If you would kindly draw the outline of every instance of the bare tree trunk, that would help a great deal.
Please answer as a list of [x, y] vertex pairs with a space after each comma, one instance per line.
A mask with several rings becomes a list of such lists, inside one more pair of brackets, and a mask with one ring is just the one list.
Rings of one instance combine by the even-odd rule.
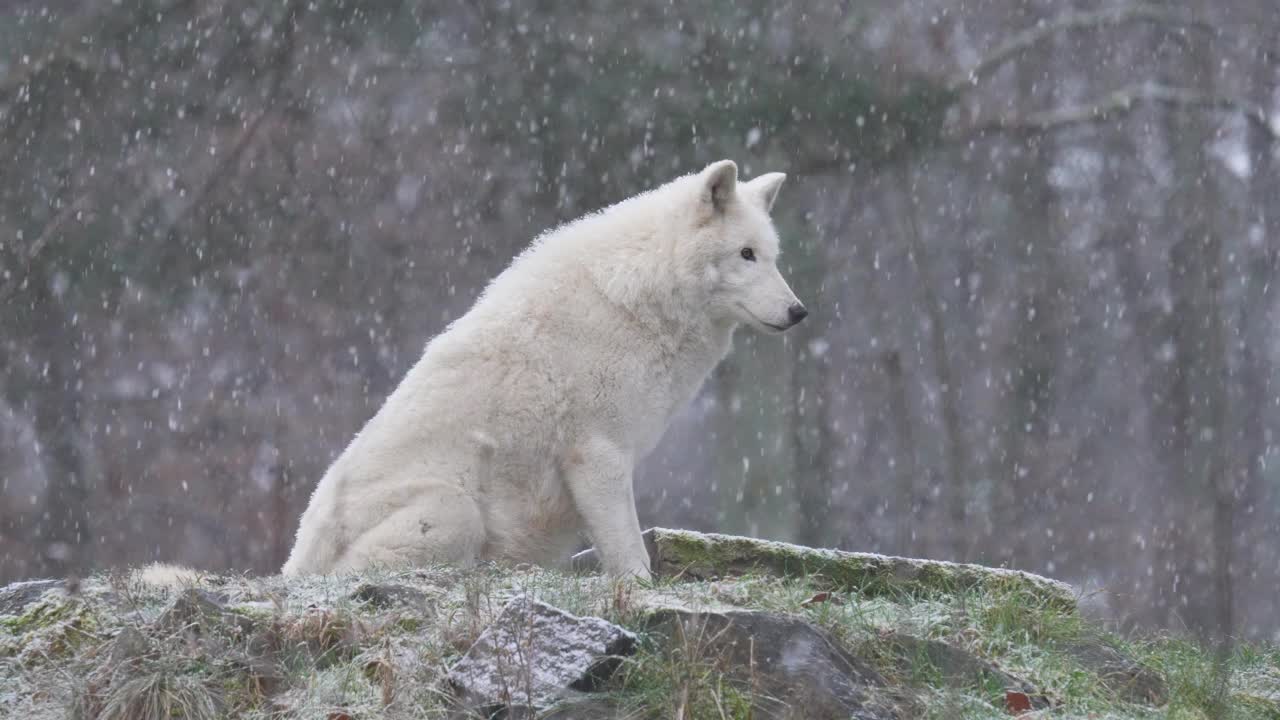
[[[1267, 406], [1274, 395], [1270, 381], [1271, 371], [1264, 350], [1273, 330], [1269, 310], [1275, 277], [1280, 269], [1280, 249], [1275, 246], [1280, 227], [1276, 217], [1280, 210], [1273, 201], [1277, 187], [1274, 138], [1250, 125], [1247, 137], [1248, 154], [1254, 164], [1249, 190], [1250, 222], [1258, 223], [1264, 244], [1253, 252], [1247, 275], [1247, 291], [1240, 300], [1236, 331], [1239, 356], [1230, 389], [1228, 422], [1232, 430], [1226, 472], [1232, 477], [1219, 516], [1223, 532], [1230, 532], [1230, 544], [1221, 546], [1226, 551], [1218, 557], [1218, 634], [1228, 639], [1238, 633], [1237, 614], [1249, 597], [1249, 575], [1238, 571], [1255, 568], [1267, 556], [1268, 537], [1254, 535], [1267, 521], [1257, 518], [1252, 509], [1271, 505], [1263, 472], [1270, 431]], [[1252, 97], [1266, 97], [1280, 73], [1280, 57], [1272, 50], [1271, 61], [1258, 63], [1251, 91]], [[1256, 35], [1258, 47], [1280, 48], [1280, 25]]]
[[[896, 508], [892, 512], [895, 518], [891, 551], [902, 554], [928, 556], [940, 524], [929, 522], [928, 498], [920, 481], [924, 468], [919, 459], [918, 439], [915, 435], [906, 370], [902, 356], [910, 345], [904, 338], [898, 316], [894, 309], [899, 303], [881, 283], [879, 262], [882, 249], [872, 241], [859, 244], [852, 262], [859, 268], [870, 268], [863, 282], [850, 282], [860, 308], [865, 308], [869, 334], [880, 341], [885, 349], [869, 358], [882, 375], [887, 397], [884, 407], [863, 406], [873, 422], [885, 419], [893, 436], [890, 459], [893, 489], [884, 495], [893, 497]], [[874, 192], [878, 210], [887, 218], [893, 218], [898, 213], [890, 192]], [[873, 432], [869, 431], [864, 441], [864, 462], [875, 457], [880, 447]], [[857, 204], [863, 202], [860, 191], [856, 189], [852, 191], [842, 231], [850, 225]]]
[[[791, 331], [786, 343], [790, 368], [792, 481], [791, 493], [796, 534], [801, 542], [814, 546], [827, 546], [838, 542], [841, 536], [830, 524], [834, 476], [833, 459], [838, 440], [833, 431], [831, 403], [833, 393], [831, 360], [822, 337], [830, 329], [830, 317], [823, 313]], [[791, 256], [789, 272], [797, 287], [810, 288], [812, 293], [828, 286], [829, 248], [814, 238], [802, 241]], [[851, 215], [847, 214], [839, 231], [842, 235]], [[809, 303], [821, 302], [821, 297], [811, 297]], [[855, 206], [851, 197], [849, 210]]]
[[810, 351], [805, 334], [801, 337], [802, 349], [797, 353], [791, 377], [791, 392], [794, 405], [792, 425], [792, 445], [796, 496], [799, 503], [799, 540], [802, 544], [818, 547], [829, 546], [836, 539], [830, 528], [832, 481], [832, 454], [835, 437], [831, 430], [832, 422], [828, 397], [831, 390], [829, 357], [825, 354], [816, 354]]
[[34, 411], [34, 424], [48, 482], [44, 500], [44, 512], [35, 533], [42, 548], [45, 572], [59, 577], [81, 572], [90, 565], [87, 489], [80, 447], [81, 385], [78, 376], [78, 350], [60, 302], [49, 286], [50, 279], [41, 272], [43, 265], [38, 263], [31, 276], [29, 331], [36, 357], [45, 363], [34, 380], [35, 391], [30, 396]]
[[1205, 247], [1207, 270], [1205, 308], [1207, 326], [1204, 342], [1206, 351], [1205, 366], [1206, 395], [1210, 406], [1209, 415], [1213, 434], [1210, 446], [1204, 449], [1206, 490], [1213, 499], [1213, 599], [1206, 603], [1206, 617], [1200, 619], [1206, 629], [1210, 628], [1218, 643], [1216, 701], [1225, 704], [1228, 690], [1231, 637], [1233, 631], [1231, 562], [1235, 520], [1234, 493], [1234, 478], [1227, 468], [1226, 448], [1230, 440], [1227, 423], [1230, 411], [1229, 403], [1227, 348], [1222, 301], [1222, 250], [1218, 227], [1209, 227]]
[[914, 531], [916, 523], [915, 511], [918, 495], [916, 484], [917, 466], [913, 433], [901, 355], [897, 350], [888, 350], [880, 358], [880, 364], [887, 379], [889, 398], [889, 408], [895, 430], [897, 451], [895, 461], [898, 507], [898, 521], [895, 533], [895, 552], [911, 555], [914, 551]]
[[[1050, 549], [1042, 546], [1044, 508], [1033, 505], [1057, 489], [1045, 475], [1042, 458], [1048, 443], [1059, 358], [1059, 298], [1063, 293], [1060, 242], [1066, 241], [1055, 226], [1056, 197], [1047, 177], [1057, 149], [1055, 133], [1016, 133], [1009, 140], [1020, 144], [1020, 152], [1012, 153], [1006, 169], [1012, 200], [1010, 258], [1015, 265], [1013, 277], [1016, 303], [1008, 353], [1012, 384], [1007, 389], [1005, 432], [1001, 442], [1007, 454], [1002, 472], [997, 475], [998, 490], [993, 510], [994, 554], [1005, 565], [1021, 566], [1033, 560], [1043, 564], [1051, 555]], [[1022, 58], [1016, 68], [1017, 107], [1022, 115], [1033, 112], [1038, 103], [1054, 105], [1060, 100], [1051, 82], [1046, 90], [1039, 89], [1047, 67], [1053, 67], [1061, 54], [1062, 36], [1058, 32], [1045, 41], [1043, 54]], [[1069, 63], [1059, 66], [1069, 82], [1072, 71]]]
[[960, 409], [960, 387], [954, 374], [947, 345], [945, 318], [942, 305], [933, 286], [934, 278], [928, 250], [924, 244], [919, 227], [918, 206], [912, 172], [912, 159], [907, 155], [898, 166], [900, 187], [907, 208], [905, 228], [911, 263], [915, 272], [925, 312], [928, 317], [930, 350], [933, 356], [939, 389], [944, 435], [945, 477], [950, 544], [949, 553], [954, 560], [967, 560], [970, 550], [970, 541], [967, 514], [970, 474]]
[[[1203, 634], [1212, 627], [1214, 611], [1213, 570], [1206, 572], [1197, 562], [1199, 538], [1212, 534], [1215, 558], [1229, 559], [1229, 543], [1219, 548], [1220, 532], [1230, 532], [1231, 508], [1218, 505], [1220, 488], [1225, 482], [1223, 468], [1224, 456], [1226, 401], [1222, 303], [1222, 230], [1215, 224], [1216, 188], [1204, 150], [1212, 129], [1204, 110], [1171, 110], [1176, 175], [1181, 179], [1174, 212], [1180, 234], [1173, 251], [1171, 269], [1174, 299], [1174, 340], [1179, 366], [1173, 393], [1176, 448], [1180, 462], [1166, 526], [1170, 536], [1164, 549], [1173, 574], [1172, 601], [1184, 609], [1184, 621]], [[1203, 39], [1190, 38], [1187, 52], [1188, 86], [1199, 92], [1211, 92], [1213, 69], [1209, 46]]]
[[[1158, 111], [1172, 155], [1174, 176], [1179, 179], [1169, 207], [1174, 239], [1168, 263], [1169, 288], [1173, 303], [1168, 322], [1173, 361], [1167, 374], [1167, 394], [1161, 399], [1171, 470], [1161, 502], [1164, 511], [1158, 528], [1155, 600], [1158, 622], [1163, 625], [1185, 624], [1202, 631], [1212, 612], [1206, 605], [1212, 594], [1212, 579], [1197, 566], [1197, 548], [1205, 537], [1214, 537], [1213, 484], [1219, 476], [1218, 445], [1222, 440], [1221, 411], [1222, 402], [1221, 321], [1219, 302], [1221, 244], [1217, 228], [1212, 227], [1210, 170], [1204, 152], [1210, 130], [1203, 110], [1171, 107]], [[1186, 48], [1182, 69], [1188, 87], [1203, 93], [1212, 78], [1206, 44], [1198, 37], [1185, 38]]]

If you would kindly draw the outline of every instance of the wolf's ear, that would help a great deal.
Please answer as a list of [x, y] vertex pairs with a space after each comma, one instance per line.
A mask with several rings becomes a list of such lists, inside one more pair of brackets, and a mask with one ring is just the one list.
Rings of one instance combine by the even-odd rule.
[[750, 197], [763, 207], [767, 212], [771, 211], [781, 186], [786, 177], [785, 173], [776, 172], [765, 174], [755, 178], [749, 182], [743, 184], [743, 193]]
[[703, 184], [702, 199], [716, 211], [723, 211], [729, 201], [735, 194], [737, 182], [737, 166], [732, 160], [721, 160], [708, 166], [701, 174]]

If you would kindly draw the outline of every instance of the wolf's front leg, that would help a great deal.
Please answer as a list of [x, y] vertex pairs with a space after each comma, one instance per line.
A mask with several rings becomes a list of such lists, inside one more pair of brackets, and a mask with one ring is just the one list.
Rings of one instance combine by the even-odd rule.
[[568, 453], [564, 462], [566, 483], [593, 543], [604, 570], [614, 577], [650, 577], [650, 560], [640, 531], [632, 483], [633, 460], [631, 455], [607, 440], [596, 438], [578, 445]]

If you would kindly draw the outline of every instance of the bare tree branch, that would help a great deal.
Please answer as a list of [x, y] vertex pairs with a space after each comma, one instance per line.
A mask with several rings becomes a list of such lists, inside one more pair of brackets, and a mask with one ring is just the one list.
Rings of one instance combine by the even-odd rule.
[[[250, 143], [265, 118], [277, 103], [293, 52], [296, 38], [295, 31], [299, 15], [304, 7], [304, 0], [292, 0], [287, 7], [275, 32], [281, 39], [271, 57], [270, 63], [273, 73], [265, 97], [265, 107], [246, 123], [232, 147], [201, 185], [187, 204], [183, 206], [165, 229], [165, 235], [177, 227], [202, 203], [236, 164]], [[86, 191], [65, 207], [47, 224], [25, 253], [19, 254], [23, 264], [22, 271], [0, 286], [0, 299], [6, 299], [15, 293], [20, 284], [29, 274], [31, 265], [42, 251], [72, 217], [90, 207], [90, 193]], [[82, 64], [65, 54], [50, 54], [47, 59], [33, 62], [28, 70], [11, 81], [6, 80], [0, 86], [0, 94], [28, 83], [34, 75], [49, 69], [51, 63], [62, 61], [70, 62], [73, 66], [91, 69], [87, 64]]]
[[[126, 35], [158, 21], [158, 15], [141, 3], [123, 13], [116, 9], [117, 3], [84, 3], [84, 12], [73, 13], [49, 43], [49, 47], [35, 52], [32, 57], [9, 69], [8, 74], [0, 74], [0, 99], [6, 99], [15, 93], [20, 93], [40, 75], [60, 68], [95, 74], [107, 71], [108, 67], [95, 63], [90, 55], [82, 50], [82, 38], [91, 35], [104, 40]], [[182, 0], [166, 10], [172, 12], [193, 4], [196, 0]]]
[[56, 214], [54, 218], [41, 230], [40, 234], [25, 251], [18, 254], [23, 268], [0, 287], [0, 300], [6, 300], [16, 292], [16, 288], [30, 276], [31, 266], [43, 250], [68, 221], [74, 216], [90, 208], [89, 193], [85, 191]]
[[[1149, 84], [1127, 86], [1089, 105], [1076, 106], [1019, 117], [1003, 118], [942, 133], [944, 138], [952, 141], [992, 132], [1051, 130], [1064, 125], [1104, 121], [1118, 112], [1129, 112], [1135, 103], [1149, 101], [1240, 111], [1272, 138], [1280, 137], [1280, 119], [1272, 120], [1260, 106], [1231, 98], [1206, 96], [1185, 89]], [[1212, 34], [1219, 31], [1216, 26], [1189, 13], [1165, 5], [1141, 3], [1084, 12], [1068, 11], [1015, 34], [965, 70], [945, 81], [943, 86], [955, 104], [962, 96], [962, 92], [1022, 53], [1060, 33], [1087, 30], [1138, 22], [1165, 23]], [[848, 163], [841, 158], [826, 158], [804, 167], [815, 174], [843, 169]]]
[[949, 538], [951, 551], [956, 561], [967, 561], [971, 544], [963, 529], [968, 527], [966, 491], [972, 481], [972, 466], [964, 437], [964, 423], [960, 408], [960, 387], [954, 373], [946, 335], [944, 306], [934, 287], [933, 267], [929, 249], [925, 246], [919, 218], [921, 211], [913, 176], [913, 156], [908, 152], [897, 166], [897, 180], [906, 205], [905, 235], [908, 252], [907, 257], [918, 284], [924, 309], [929, 321], [929, 340], [939, 393], [945, 437], [944, 442], [948, 471], [947, 517], [953, 536]]
[[1255, 126], [1273, 140], [1280, 140], [1280, 118], [1272, 118], [1260, 105], [1241, 99], [1202, 93], [1190, 89], [1147, 82], [1127, 86], [1112, 92], [1092, 102], [1029, 114], [1025, 116], [1001, 118], [969, 127], [952, 134], [952, 139], [984, 134], [988, 132], [1027, 131], [1043, 132], [1080, 124], [1106, 122], [1133, 111], [1138, 106], [1149, 103], [1159, 103], [1188, 108], [1199, 108], [1240, 113]]
[[1067, 12], [1015, 34], [966, 70], [952, 77], [947, 83], [948, 90], [957, 91], [976, 83], [1014, 57], [1061, 32], [1086, 30], [1106, 26], [1115, 26], [1135, 22], [1150, 22], [1176, 24], [1207, 32], [1215, 32], [1214, 26], [1187, 13], [1166, 6], [1149, 3], [1140, 3], [1088, 12]]
[[262, 123], [278, 102], [294, 49], [298, 18], [305, 4], [304, 0], [292, 0], [286, 8], [278, 26], [274, 30], [273, 34], [281, 39], [270, 59], [269, 65], [272, 69], [272, 75], [265, 97], [265, 103], [261, 110], [246, 123], [229, 151], [207, 176], [189, 202], [181, 208], [164, 230], [162, 236], [166, 235], [182, 225], [195, 210], [202, 206], [212, 192], [237, 164], [255, 136]]

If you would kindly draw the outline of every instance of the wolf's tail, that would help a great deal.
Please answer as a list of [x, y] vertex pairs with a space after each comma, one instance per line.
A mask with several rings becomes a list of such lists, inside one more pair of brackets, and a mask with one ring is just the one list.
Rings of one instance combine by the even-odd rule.
[[160, 587], [179, 589], [189, 587], [195, 584], [202, 574], [193, 568], [165, 563], [153, 563], [132, 571], [132, 579], [145, 584]]

